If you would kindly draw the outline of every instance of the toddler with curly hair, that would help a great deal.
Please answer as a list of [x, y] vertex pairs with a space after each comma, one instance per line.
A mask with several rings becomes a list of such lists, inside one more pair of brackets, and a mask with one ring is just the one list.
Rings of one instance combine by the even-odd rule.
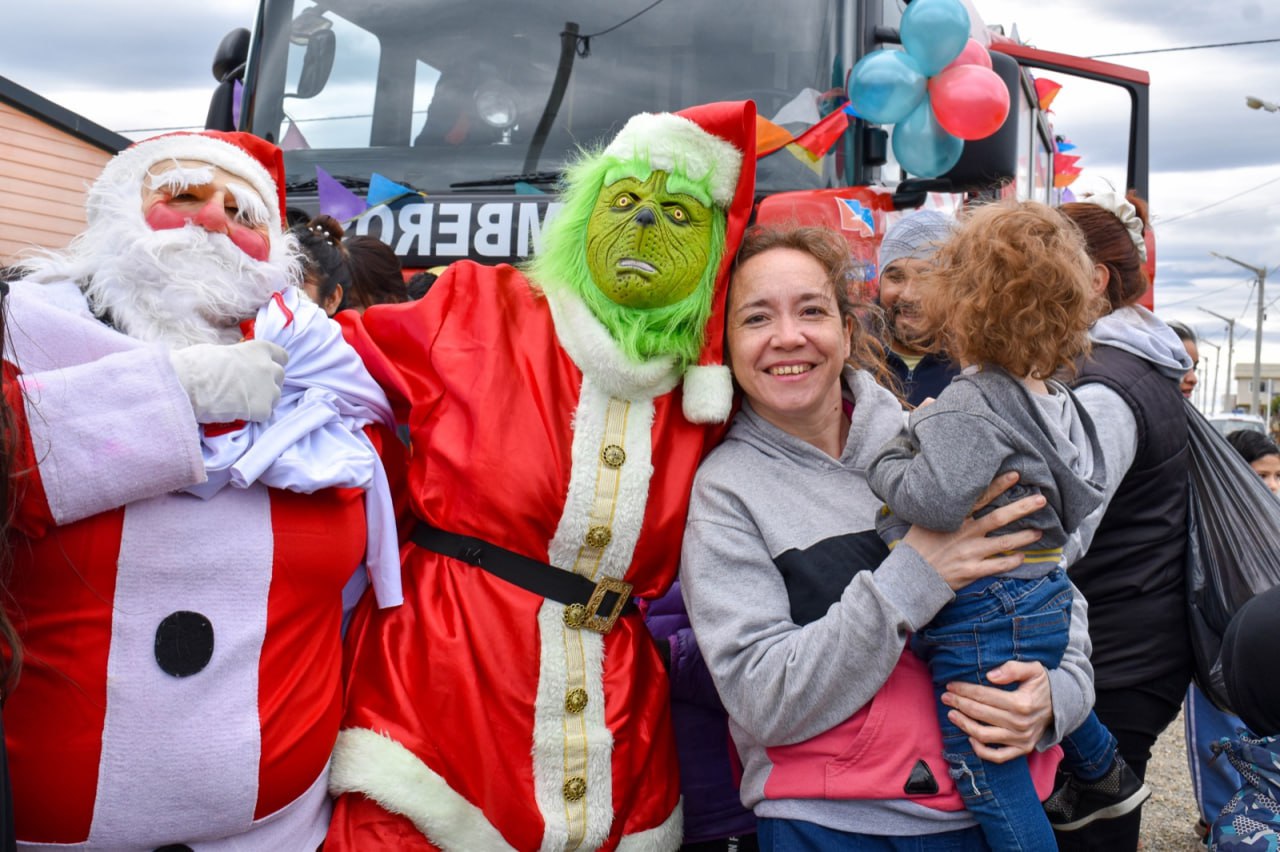
[[[911, 524], [942, 531], [956, 530], [971, 513], [990, 483], [1002, 474], [1017, 472], [1020, 481], [981, 512], [1038, 492], [1046, 505], [1016, 525], [1041, 530], [1042, 536], [1010, 571], [972, 583], [912, 637], [912, 649], [928, 663], [936, 689], [946, 757], [960, 794], [994, 850], [1055, 849], [1054, 831], [1071, 831], [1100, 818], [1120, 816], [1139, 806], [1151, 793], [1117, 755], [1115, 739], [1094, 714], [1062, 740], [1065, 769], [1077, 778], [1074, 784], [1061, 783], [1043, 807], [1033, 787], [1024, 756], [1007, 761], [986, 745], [980, 757], [966, 733], [952, 722], [942, 696], [951, 680], [989, 685], [988, 672], [1008, 660], [1039, 661], [1048, 671], [1057, 667], [1066, 646], [1074, 606], [1081, 617], [1084, 604], [1066, 575], [1062, 548], [1083, 519], [1103, 503], [1104, 462], [1092, 420], [1070, 390], [1053, 376], [1068, 371], [1089, 351], [1088, 329], [1099, 311], [1092, 265], [1077, 227], [1053, 208], [1034, 202], [1000, 202], [973, 209], [934, 255], [933, 265], [921, 283], [920, 307], [926, 326], [937, 331], [937, 341], [964, 369], [935, 400], [911, 413], [906, 433], [883, 447], [869, 470], [869, 485], [887, 505], [877, 527], [888, 544], [895, 545]], [[1076, 799], [1065, 809], [1056, 799], [1068, 795]]]

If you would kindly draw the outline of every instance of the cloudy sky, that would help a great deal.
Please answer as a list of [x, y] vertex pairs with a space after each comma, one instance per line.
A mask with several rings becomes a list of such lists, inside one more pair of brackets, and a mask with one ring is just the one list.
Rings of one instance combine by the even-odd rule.
[[[1264, 304], [1280, 301], [1280, 113], [1246, 109], [1246, 94], [1280, 103], [1280, 42], [1173, 52], [1137, 54], [1107, 59], [1149, 70], [1152, 80], [1151, 204], [1158, 238], [1157, 313], [1192, 324], [1212, 345], [1201, 347], [1213, 367], [1226, 366], [1226, 324], [1202, 308], [1236, 320], [1235, 362], [1253, 363], [1256, 295], [1251, 272], [1210, 255], [1213, 250], [1270, 271]], [[218, 41], [234, 26], [251, 26], [257, 0], [205, 2], [145, 0], [51, 0], [45, 3], [8, 3], [0, 33], [0, 75], [118, 132], [139, 138], [159, 129], [202, 125], [213, 84], [210, 65]], [[1271, 0], [1148, 0], [1064, 0], [1055, 3], [973, 0], [989, 24], [1016, 25], [1021, 38], [1037, 47], [1085, 56], [1280, 38], [1280, 4]], [[1066, 84], [1054, 105], [1054, 129], [1078, 144], [1085, 180], [1108, 177], [1123, 182], [1123, 138], [1115, 131], [1127, 105], [1103, 87], [1056, 78]], [[1263, 361], [1280, 363], [1280, 305], [1276, 303], [1264, 327]], [[1226, 385], [1225, 369], [1219, 376], [1221, 394]]]

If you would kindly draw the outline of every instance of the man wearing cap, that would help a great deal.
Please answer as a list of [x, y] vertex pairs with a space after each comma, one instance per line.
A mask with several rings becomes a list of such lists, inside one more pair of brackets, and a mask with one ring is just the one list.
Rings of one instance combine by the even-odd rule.
[[882, 240], [879, 253], [880, 276], [878, 301], [885, 314], [888, 337], [887, 364], [899, 380], [899, 390], [905, 401], [913, 408], [925, 400], [937, 396], [960, 370], [942, 353], [932, 350], [933, 330], [923, 327], [912, 290], [916, 277], [929, 267], [932, 257], [938, 246], [948, 238], [954, 222], [950, 217], [933, 210], [920, 210], [901, 218], [889, 228]]
[[755, 125], [751, 103], [721, 104], [631, 118], [612, 142], [568, 171], [562, 209], [545, 233], [541, 252], [526, 271], [461, 262], [449, 267], [421, 302], [373, 307], [351, 325], [351, 337], [411, 429], [410, 504], [418, 520], [404, 554], [405, 605], [393, 611], [358, 607], [349, 632], [348, 711], [333, 761], [332, 788], [339, 796], [325, 850], [410, 849], [483, 850], [676, 849], [681, 843], [681, 816], [666, 674], [635, 603], [660, 597], [675, 577], [691, 485], [699, 461], [721, 436], [731, 408], [732, 384], [722, 357], [725, 292], [729, 269], [752, 204]]
[[4, 706], [18, 837], [26, 849], [317, 849], [328, 825], [327, 765], [341, 716], [341, 594], [363, 560], [388, 544], [365, 519], [377, 501], [363, 499], [381, 469], [363, 425], [391, 419], [387, 402], [335, 325], [299, 294], [293, 245], [283, 232], [283, 166], [279, 148], [247, 134], [207, 132], [161, 136], [135, 144], [110, 161], [87, 195], [87, 228], [67, 250], [28, 261], [8, 300], [5, 392], [15, 429], [13, 554], [7, 605], [27, 651], [20, 684]]

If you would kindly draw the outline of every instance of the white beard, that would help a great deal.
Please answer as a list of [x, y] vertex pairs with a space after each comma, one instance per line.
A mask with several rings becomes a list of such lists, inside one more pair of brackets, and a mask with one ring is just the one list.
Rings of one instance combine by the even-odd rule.
[[199, 343], [234, 343], [241, 339], [240, 321], [253, 317], [273, 293], [297, 284], [300, 278], [295, 241], [288, 233], [273, 236], [270, 259], [260, 262], [248, 256], [225, 236], [212, 234], [192, 224], [179, 229], [154, 231], [134, 212], [130, 215], [107, 216], [85, 231], [64, 252], [49, 252], [23, 265], [34, 281], [73, 280], [81, 287], [95, 315], [112, 321], [120, 331], [134, 338], [179, 348]]

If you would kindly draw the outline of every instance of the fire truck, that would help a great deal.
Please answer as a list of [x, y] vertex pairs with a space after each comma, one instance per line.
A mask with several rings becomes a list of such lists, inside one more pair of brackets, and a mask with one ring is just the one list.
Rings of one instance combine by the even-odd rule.
[[[762, 118], [797, 135], [843, 105], [853, 66], [868, 52], [898, 46], [904, 0], [537, 0], [261, 0], [254, 26], [229, 32], [219, 47], [212, 68], [219, 83], [210, 105], [208, 127], [250, 131], [284, 148], [289, 206], [302, 218], [319, 210], [321, 182], [330, 178], [363, 199], [373, 189], [394, 187], [393, 195], [353, 220], [348, 232], [376, 235], [395, 249], [406, 269], [433, 268], [462, 258], [513, 263], [537, 251], [543, 225], [558, 209], [555, 192], [563, 168], [581, 148], [604, 143], [635, 113], [673, 110], [711, 101], [753, 99]], [[1033, 74], [1071, 75], [1116, 86], [1128, 97], [1126, 185], [1147, 196], [1148, 75], [1136, 69], [1034, 49], [990, 33], [967, 0], [972, 36], [990, 47], [993, 68], [1009, 89], [1011, 108], [1002, 128], [986, 139], [968, 143], [954, 169], [934, 179], [912, 178], [893, 160], [888, 129], [855, 118], [817, 155], [805, 158], [788, 145], [758, 160], [756, 219], [760, 221], [823, 222], [841, 229], [873, 281], [875, 246], [892, 217], [922, 204], [1010, 196], [1054, 202], [1054, 133], [1037, 97]]]

